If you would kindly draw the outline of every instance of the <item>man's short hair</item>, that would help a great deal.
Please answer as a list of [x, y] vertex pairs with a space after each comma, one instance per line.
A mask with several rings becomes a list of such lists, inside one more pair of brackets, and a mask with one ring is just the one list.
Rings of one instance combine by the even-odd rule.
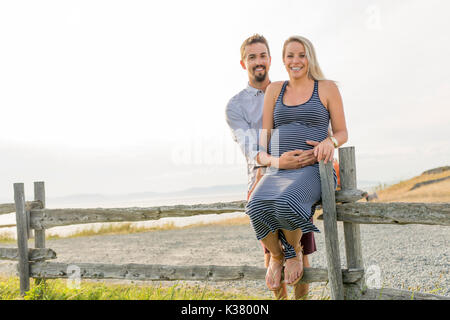
[[246, 59], [245, 58], [245, 50], [246, 46], [256, 43], [263, 43], [267, 48], [268, 54], [270, 58], [270, 51], [268, 43], [264, 36], [257, 34], [255, 34], [245, 40], [242, 44], [240, 49], [241, 59], [242, 60]]

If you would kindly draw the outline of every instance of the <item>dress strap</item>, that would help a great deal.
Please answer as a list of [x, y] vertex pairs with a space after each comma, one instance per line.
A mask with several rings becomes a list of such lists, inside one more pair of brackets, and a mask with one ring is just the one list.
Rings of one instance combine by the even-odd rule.
[[313, 93], [310, 99], [310, 100], [315, 99], [315, 100], [318, 99], [320, 100], [318, 92], [318, 80], [314, 80], [314, 86]]
[[283, 86], [282, 84], [282, 88], [279, 95], [277, 99], [278, 100], [282, 101], [282, 99], [284, 95], [284, 93], [286, 89], [286, 87], [288, 83], [288, 81], [284, 81]]

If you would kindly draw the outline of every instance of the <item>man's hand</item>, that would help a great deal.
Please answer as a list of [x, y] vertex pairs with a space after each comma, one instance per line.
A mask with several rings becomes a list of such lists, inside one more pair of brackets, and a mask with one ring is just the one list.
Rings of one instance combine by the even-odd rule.
[[278, 163], [274, 165], [280, 169], [296, 169], [301, 168], [302, 165], [299, 160], [299, 156], [306, 151], [302, 150], [292, 150], [294, 151], [289, 151], [282, 154], [280, 158], [278, 158]]
[[[290, 151], [283, 153], [279, 160], [279, 169], [296, 169], [311, 165], [317, 162], [317, 158], [314, 154], [314, 149], [309, 150], [296, 150]], [[306, 143], [312, 146], [316, 147], [320, 143], [316, 141], [307, 140]]]
[[[299, 156], [299, 161], [302, 165], [302, 167], [308, 166], [313, 164], [317, 162], [317, 158], [314, 154], [314, 149], [309, 150], [305, 151]], [[310, 145], [315, 147], [320, 144], [316, 141], [306, 140], [306, 143]]]
[[297, 158], [300, 165], [300, 167], [305, 167], [311, 165], [312, 165], [317, 162], [317, 158], [314, 155], [314, 149], [310, 149], [312, 150], [307, 150], [302, 152]]

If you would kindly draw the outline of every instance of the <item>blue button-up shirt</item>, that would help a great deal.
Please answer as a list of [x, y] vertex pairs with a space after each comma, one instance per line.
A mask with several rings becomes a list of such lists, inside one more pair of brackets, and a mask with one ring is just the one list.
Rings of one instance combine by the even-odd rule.
[[248, 190], [250, 190], [254, 183], [256, 178], [256, 173], [259, 166], [256, 161], [256, 156], [258, 152], [259, 138], [260, 131], [262, 128], [262, 118], [264, 98], [264, 92], [249, 85], [247, 87], [231, 98], [226, 107], [226, 120], [231, 130], [234, 141], [238, 143], [242, 152], [246, 156], [248, 179]]

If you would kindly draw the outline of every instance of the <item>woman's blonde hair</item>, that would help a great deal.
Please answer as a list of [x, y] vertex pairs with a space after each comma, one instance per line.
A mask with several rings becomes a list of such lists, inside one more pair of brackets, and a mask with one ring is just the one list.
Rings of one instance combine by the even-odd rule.
[[287, 45], [292, 42], [297, 42], [301, 43], [304, 47], [306, 52], [306, 56], [308, 60], [308, 68], [307, 72], [309, 78], [313, 80], [326, 80], [326, 79], [318, 63], [316, 55], [315, 50], [312, 44], [307, 38], [300, 36], [291, 36], [284, 42], [282, 54], [283, 60], [284, 62], [285, 53]]

